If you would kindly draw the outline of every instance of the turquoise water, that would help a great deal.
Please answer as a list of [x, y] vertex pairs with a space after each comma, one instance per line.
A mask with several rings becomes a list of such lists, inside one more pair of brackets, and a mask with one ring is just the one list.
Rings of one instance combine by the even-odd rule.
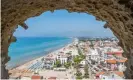
[[17, 38], [17, 42], [11, 44], [9, 48], [9, 55], [11, 59], [7, 64], [7, 68], [10, 69], [14, 67], [18, 66], [26, 62], [42, 56], [48, 54], [48, 53], [60, 48], [68, 44], [69, 42], [70, 44], [73, 40], [70, 38], [50, 37], [34, 37], [30, 38], [28, 37], [25, 37], [21, 38]]

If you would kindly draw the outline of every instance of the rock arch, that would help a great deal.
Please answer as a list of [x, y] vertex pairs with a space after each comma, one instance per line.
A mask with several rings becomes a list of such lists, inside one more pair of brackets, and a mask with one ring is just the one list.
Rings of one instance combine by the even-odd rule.
[[2, 38], [1, 46], [2, 44], [1, 51], [2, 49], [1, 56], [1, 62], [2, 60], [1, 71], [2, 73], [1, 78], [8, 78], [9, 74], [8, 75], [8, 70], [5, 69], [5, 65], [10, 59], [8, 55], [8, 48], [11, 42], [15, 41], [16, 40], [14, 36], [13, 37], [13, 33], [17, 27], [17, 25], [20, 25], [26, 29], [27, 29], [27, 25], [24, 22], [26, 19], [32, 17], [37, 16], [46, 11], [50, 11], [49, 10], [53, 12], [54, 10], [65, 9], [69, 11], [70, 12], [83, 12], [94, 15], [95, 16], [97, 20], [102, 20], [107, 22], [104, 27], [107, 28], [107, 27], [111, 29], [114, 34], [120, 41], [119, 45], [123, 47], [124, 51], [123, 56], [127, 57], [128, 59], [129, 60], [125, 63], [127, 67], [126, 71], [124, 72], [126, 77], [126, 78], [130, 79], [133, 78], [133, 0], [1, 0], [2, 5], [1, 6], [2, 11], [1, 12], [2, 18], [1, 22]]

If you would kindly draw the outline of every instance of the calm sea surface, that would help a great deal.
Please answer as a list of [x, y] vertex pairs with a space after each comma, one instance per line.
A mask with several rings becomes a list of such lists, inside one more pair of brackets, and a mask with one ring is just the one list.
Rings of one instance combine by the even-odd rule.
[[34, 37], [30, 38], [28, 37], [25, 37], [21, 38], [17, 38], [17, 42], [11, 44], [9, 48], [9, 55], [11, 59], [7, 64], [7, 68], [10, 69], [17, 66], [25, 63], [29, 61], [42, 56], [48, 54], [48, 53], [60, 48], [68, 44], [69, 42], [70, 44], [73, 40], [72, 38], [54, 37]]

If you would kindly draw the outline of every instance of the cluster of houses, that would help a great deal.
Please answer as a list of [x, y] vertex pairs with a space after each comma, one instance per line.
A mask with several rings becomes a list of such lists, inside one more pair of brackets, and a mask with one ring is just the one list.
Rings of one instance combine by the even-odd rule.
[[44, 69], [53, 69], [55, 64], [56, 64], [56, 61], [59, 60], [61, 64], [62, 65], [68, 62], [69, 61], [71, 61], [72, 57], [73, 56], [78, 55], [78, 53], [77, 49], [75, 45], [77, 44], [77, 41], [75, 41], [71, 44], [69, 44], [61, 49], [58, 50], [53, 53], [49, 54], [41, 59], [42, 60], [37, 61], [29, 66], [28, 68], [29, 70], [37, 72], [38, 71]]
[[[35, 79], [42, 79], [42, 77], [43, 76], [39, 75], [41, 71], [49, 70], [53, 71], [51, 70], [58, 71], [56, 70], [61, 71], [66, 71], [66, 67], [65, 69], [64, 64], [68, 62], [68, 61], [72, 61], [72, 56], [78, 55], [78, 53], [77, 49], [75, 45], [77, 44], [77, 43], [76, 39], [73, 43], [69, 44], [66, 46], [47, 55], [34, 61], [30, 64], [25, 67], [27, 68], [15, 70], [10, 71], [12, 70], [9, 71], [14, 74], [10, 75], [11, 80], [12, 79], [16, 78], [20, 79], [21, 76], [21, 79], [30, 79], [28, 80]], [[57, 60], [61, 62], [59, 63], [63, 66], [57, 68], [57, 66], [55, 69], [55, 65]], [[16, 73], [13, 71], [17, 71]], [[23, 75], [26, 74], [28, 75]]]
[[119, 79], [123, 79], [124, 77], [123, 70], [124, 72], [126, 68], [124, 64], [127, 59], [128, 58], [124, 58], [122, 55], [123, 51], [122, 48], [117, 45], [117, 41], [107, 40], [103, 41], [100, 40], [96, 41], [90, 41], [82, 42], [82, 45], [81, 46], [89, 50], [88, 51], [83, 53], [86, 55], [86, 60], [89, 65], [91, 69], [90, 69], [92, 73], [93, 75], [94, 73], [94, 78], [105, 79], [114, 79], [112, 78], [116, 79], [114, 78]]
[[[48, 70], [58, 70], [62, 71], [63, 70], [68, 70], [64, 67], [62, 67], [62, 66], [57, 69], [55, 66], [57, 60], [60, 61], [60, 64], [63, 65], [68, 62], [73, 62], [73, 57], [79, 55], [78, 50], [79, 47], [82, 53], [82, 54], [86, 56], [85, 59], [80, 62], [81, 66], [82, 65], [81, 69], [82, 68], [87, 64], [89, 65], [89, 75], [94, 77], [90, 77], [90, 78], [95, 79], [124, 79], [124, 77], [123, 70], [124, 72], [126, 68], [124, 64], [127, 60], [127, 58], [122, 57], [123, 49], [117, 45], [118, 41], [114, 40], [103, 40], [105, 41], [97, 40], [88, 41], [90, 40], [82, 41], [77, 40], [79, 39], [75, 39], [75, 41], [73, 43], [69, 44], [66, 46], [44, 57], [39, 60], [36, 61], [27, 67], [29, 69], [26, 71], [30, 72], [34, 72], [34, 74], [34, 75], [30, 75], [35, 79], [42, 79], [42, 76], [36, 75], [35, 74], [39, 74], [38, 73], [39, 71], [47, 69]], [[56, 79], [55, 77], [53, 78], [54, 77], [50, 78]]]

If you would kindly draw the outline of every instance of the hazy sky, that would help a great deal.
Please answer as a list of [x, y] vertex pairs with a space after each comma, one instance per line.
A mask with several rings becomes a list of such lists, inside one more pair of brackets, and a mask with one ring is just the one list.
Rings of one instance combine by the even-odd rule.
[[32, 37], [36, 36], [41, 37], [59, 37], [65, 36], [69, 37], [84, 36], [95, 36], [93, 37], [102, 36], [100, 37], [107, 36], [113, 36], [112, 32], [108, 29], [103, 28], [105, 22], [97, 21], [96, 20], [94, 16], [84, 13], [80, 13], [72, 12], [74, 13], [69, 13], [65, 10], [56, 10], [58, 11], [54, 11], [54, 13], [52, 13], [49, 11], [44, 13], [37, 17], [33, 17], [26, 20], [25, 23], [30, 27], [26, 30], [25, 30], [21, 27], [18, 28], [14, 34], [15, 36], [20, 37]]

